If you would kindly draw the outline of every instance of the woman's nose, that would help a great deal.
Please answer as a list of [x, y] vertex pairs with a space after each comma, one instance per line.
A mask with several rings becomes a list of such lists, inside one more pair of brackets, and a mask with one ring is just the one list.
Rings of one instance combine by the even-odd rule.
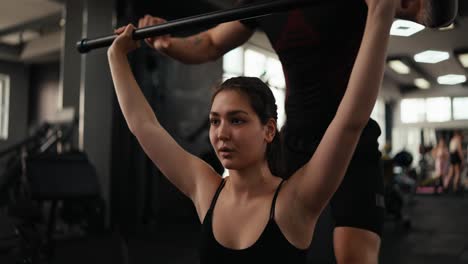
[[230, 137], [229, 127], [225, 122], [221, 122], [221, 123], [218, 128], [218, 139], [221, 140], [228, 140]]

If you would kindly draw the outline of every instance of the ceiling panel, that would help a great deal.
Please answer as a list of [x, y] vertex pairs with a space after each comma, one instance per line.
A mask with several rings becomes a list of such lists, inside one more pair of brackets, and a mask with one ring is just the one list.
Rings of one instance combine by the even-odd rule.
[[[389, 53], [389, 58], [400, 58], [406, 61], [414, 71], [408, 75], [400, 75], [387, 68], [386, 75], [401, 87], [403, 91], [414, 89], [413, 83], [415, 78], [424, 77], [436, 85], [437, 76], [448, 74], [467, 74], [465, 70], [456, 59], [454, 52], [458, 50], [468, 50], [468, 0], [460, 0], [460, 16], [457, 20], [455, 30], [442, 31], [431, 29], [426, 29], [408, 38], [392, 36], [390, 40]], [[0, 32], [6, 33], [9, 29], [18, 32], [29, 29], [32, 24], [43, 23], [48, 28], [53, 28], [49, 25], [55, 24], [54, 30], [59, 30], [56, 15], [60, 15], [63, 5], [63, 1], [57, 0], [1, 0], [0, 17]], [[180, 6], [184, 0], [175, 0], [171, 2], [144, 1], [138, 2], [141, 11], [153, 13], [165, 11], [164, 14], [179, 14], [171, 19], [211, 11], [214, 4], [218, 8], [227, 8], [232, 7], [236, 0], [190, 0], [190, 6], [185, 2], [185, 11], [181, 13]], [[451, 54], [451, 59], [437, 64], [425, 64], [417, 63], [412, 59], [415, 54], [428, 49], [447, 51]], [[255, 45], [262, 45], [266, 38], [261, 41], [252, 40]], [[41, 34], [50, 33], [41, 28]], [[43, 19], [51, 16], [49, 20]], [[264, 45], [268, 49], [269, 45]]]
[[[449, 74], [466, 74], [466, 69], [463, 68], [456, 57], [455, 50], [468, 50], [468, 17], [458, 17], [456, 21], [456, 25], [454, 29], [445, 31], [441, 31], [436, 29], [426, 29], [410, 37], [404, 37], [392, 36], [390, 40], [389, 51], [389, 58], [394, 59], [402, 58], [408, 64], [417, 75], [424, 77], [431, 81], [433, 86], [438, 86], [436, 81], [438, 76]], [[448, 51], [451, 57], [447, 60], [435, 64], [419, 63], [415, 62], [413, 58], [415, 54], [422, 52], [428, 50]], [[404, 75], [397, 74], [388, 69], [387, 74], [402, 86], [402, 92], [410, 90], [414, 80], [414, 74]]]
[[4, 30], [19, 24], [25, 23], [29, 21], [34, 20], [53, 14], [62, 10], [63, 5], [59, 3], [54, 1], [40, 0], [1, 0], [0, 19], [0, 30]]

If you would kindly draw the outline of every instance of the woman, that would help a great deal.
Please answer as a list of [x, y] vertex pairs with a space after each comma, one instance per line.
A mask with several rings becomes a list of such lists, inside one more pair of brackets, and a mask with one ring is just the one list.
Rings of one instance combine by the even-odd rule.
[[463, 161], [464, 160], [462, 146], [462, 136], [459, 131], [455, 131], [453, 136], [450, 141], [449, 145], [450, 159], [450, 165], [448, 174], [444, 183], [444, 187], [447, 191], [449, 184], [453, 176], [453, 192], [457, 192], [459, 187], [461, 170]]
[[438, 142], [436, 146], [432, 151], [432, 155], [435, 162], [435, 167], [434, 178], [437, 179], [438, 183], [434, 190], [437, 194], [439, 191], [439, 187], [443, 187], [443, 182], [447, 175], [447, 169], [448, 165], [449, 153], [447, 147], [447, 146], [443, 137], [440, 137]]
[[203, 228], [201, 243], [200, 263], [235, 263], [258, 260], [271, 263], [306, 263], [306, 250], [311, 241], [316, 221], [322, 210], [341, 182], [362, 131], [367, 123], [376, 99], [382, 79], [390, 28], [400, 0], [366, 0], [368, 7], [367, 22], [362, 42], [347, 89], [334, 118], [328, 128], [315, 153], [307, 163], [286, 180], [272, 174], [266, 157], [275, 149], [271, 145], [278, 140], [276, 124], [276, 108], [273, 95], [266, 85], [255, 79], [242, 77], [229, 80], [221, 85], [213, 97], [210, 115], [210, 141], [224, 167], [229, 170], [229, 176], [224, 180], [205, 163], [181, 149], [160, 124], [141, 92], [131, 72], [126, 54], [137, 47], [137, 43], [131, 40], [133, 25], [115, 30], [119, 35], [108, 51], [109, 62], [119, 103], [130, 130], [135, 135], [147, 154], [170, 181], [193, 201]]

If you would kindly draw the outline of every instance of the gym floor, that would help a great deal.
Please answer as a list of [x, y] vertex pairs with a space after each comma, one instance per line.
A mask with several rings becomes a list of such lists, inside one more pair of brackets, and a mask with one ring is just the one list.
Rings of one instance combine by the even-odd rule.
[[455, 195], [449, 194], [436, 196], [432, 195], [416, 196], [411, 207], [411, 216], [412, 228], [406, 231], [401, 225], [396, 225], [390, 222], [386, 224], [382, 245], [380, 263], [391, 264], [389, 263], [408, 264], [428, 264], [439, 263], [455, 264], [468, 263], [468, 193], [462, 195]]
[[[380, 263], [385, 264], [391, 264], [395, 263], [402, 264], [425, 264], [440, 263], [455, 264], [468, 263], [468, 194], [462, 195], [447, 195], [419, 195], [414, 197], [409, 212], [411, 216], [411, 228], [407, 230], [403, 224], [390, 221], [386, 222], [381, 250]], [[122, 253], [122, 243], [117, 235], [98, 238], [74, 240], [65, 241], [57, 243], [56, 258], [52, 263], [82, 264], [127, 263], [123, 261], [127, 255], [130, 264], [136, 263], [140, 264], [147, 263], [193, 263], [196, 258], [196, 230], [183, 230], [179, 224], [177, 235], [168, 229], [158, 231], [158, 237], [150, 236], [146, 239], [130, 239], [128, 249], [128, 255]]]

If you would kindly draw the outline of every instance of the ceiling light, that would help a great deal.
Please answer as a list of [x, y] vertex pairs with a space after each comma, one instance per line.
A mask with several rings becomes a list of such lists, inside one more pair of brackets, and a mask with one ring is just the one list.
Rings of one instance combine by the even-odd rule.
[[458, 58], [460, 62], [463, 66], [463, 67], [468, 68], [468, 53], [463, 53], [465, 54], [460, 54], [459, 53]]
[[40, 37], [40, 36], [39, 32], [31, 30], [24, 30], [26, 31], [12, 33], [1, 37], [0, 42], [11, 45], [16, 45], [33, 40]]
[[410, 72], [410, 68], [404, 63], [400, 60], [390, 60], [388, 63], [388, 65], [391, 69], [400, 74], [409, 74]]
[[437, 78], [438, 83], [442, 85], [453, 85], [460, 84], [466, 82], [466, 76], [464, 75], [460, 75], [451, 74], [447, 75], [441, 76]]
[[418, 78], [414, 80], [414, 82], [415, 86], [416, 86], [421, 89], [429, 89], [431, 85], [430, 84], [426, 79], [422, 78]]
[[20, 38], [20, 34], [18, 33], [15, 33], [11, 34], [0, 37], [0, 42], [3, 43], [10, 45], [16, 45], [20, 44], [21, 40]]
[[40, 37], [40, 36], [39, 32], [31, 30], [26, 30], [24, 31], [23, 31], [21, 36], [23, 41], [26, 42], [28, 42], [35, 39]]
[[448, 52], [438, 51], [432, 50], [429, 50], [425, 51], [415, 55], [414, 58], [415, 61], [421, 63], [429, 63], [433, 64], [446, 60], [450, 58], [450, 56]]
[[426, 28], [422, 25], [411, 21], [405, 20], [395, 20], [392, 25], [391, 29], [390, 34], [394, 36], [402, 36], [407, 37], [413, 35], [418, 32]]

